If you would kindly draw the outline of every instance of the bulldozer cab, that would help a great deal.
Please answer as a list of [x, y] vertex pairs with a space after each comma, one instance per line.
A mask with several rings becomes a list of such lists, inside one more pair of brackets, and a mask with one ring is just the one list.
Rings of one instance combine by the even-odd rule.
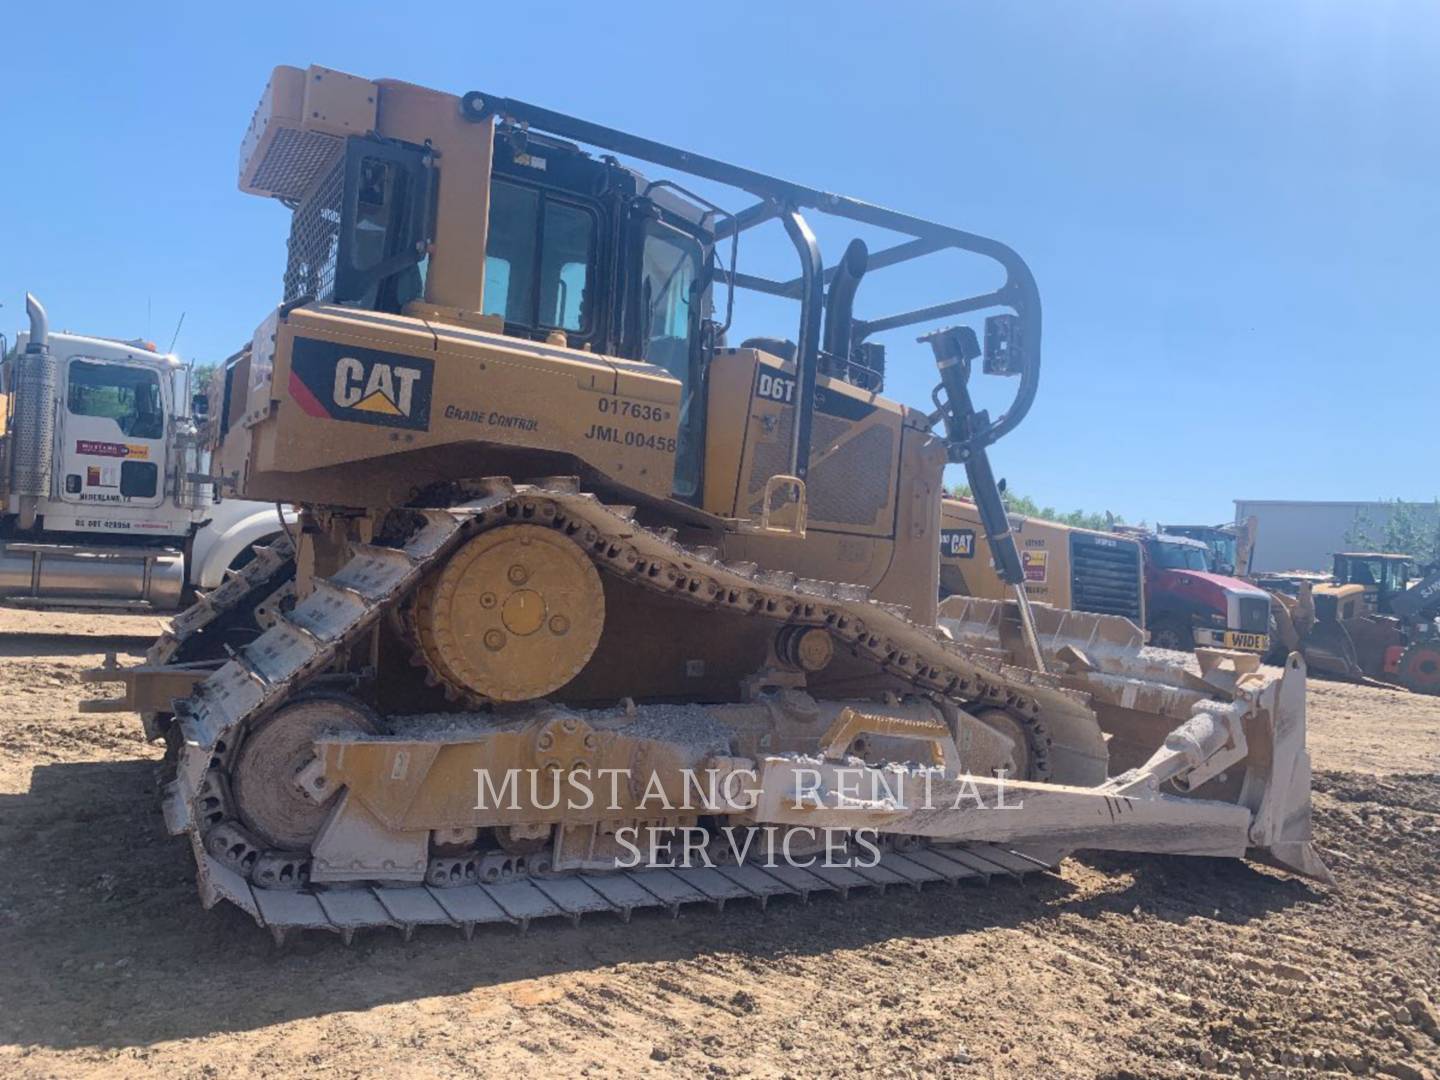
[[708, 210], [610, 160], [596, 160], [571, 143], [501, 128], [496, 135], [492, 166], [482, 314], [504, 319], [505, 334], [542, 340], [561, 334], [569, 347], [652, 363], [680, 382], [674, 494], [692, 501], [698, 493], [703, 413], [696, 400], [704, 381], [705, 335], [715, 328], [709, 321], [714, 239]]
[[1333, 564], [1333, 579], [1338, 586], [1361, 586], [1364, 591], [1364, 604], [1369, 611], [1390, 614], [1392, 598], [1408, 589], [1410, 556], [1385, 553], [1335, 553]]

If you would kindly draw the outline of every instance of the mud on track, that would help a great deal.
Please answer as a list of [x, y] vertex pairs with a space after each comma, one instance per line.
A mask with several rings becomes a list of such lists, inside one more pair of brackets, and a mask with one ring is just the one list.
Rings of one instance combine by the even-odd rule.
[[528, 936], [494, 928], [467, 945], [456, 932], [372, 933], [345, 950], [332, 935], [307, 936], [283, 955], [238, 909], [200, 910], [188, 850], [164, 835], [152, 802], [151, 772], [158, 755], [128, 716], [78, 715], [79, 673], [113, 645], [56, 637], [56, 629], [0, 643], [0, 1076], [167, 1074], [171, 1076], [486, 1075], [523, 1070], [529, 1075], [896, 1076], [1428, 1076], [1440, 1068], [1440, 701], [1387, 690], [1312, 682], [1310, 705], [1317, 839], [1340, 882], [1332, 891], [1232, 861], [1106, 856], [1067, 860], [1061, 874], [982, 888], [960, 886], [773, 904], [765, 914], [741, 903], [719, 914], [691, 909], [678, 920], [640, 911], [628, 927], [609, 917], [537, 925]]

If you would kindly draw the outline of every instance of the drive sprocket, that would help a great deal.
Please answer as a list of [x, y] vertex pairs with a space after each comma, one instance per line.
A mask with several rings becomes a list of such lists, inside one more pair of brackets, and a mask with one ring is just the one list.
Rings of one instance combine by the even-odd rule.
[[512, 702], [537, 699], [564, 686], [586, 665], [598, 645], [605, 622], [605, 593], [593, 561], [570, 539], [552, 529], [532, 524], [509, 524], [485, 532], [464, 544], [419, 591], [411, 620], [415, 636], [426, 663], [455, 692], [493, 701]]

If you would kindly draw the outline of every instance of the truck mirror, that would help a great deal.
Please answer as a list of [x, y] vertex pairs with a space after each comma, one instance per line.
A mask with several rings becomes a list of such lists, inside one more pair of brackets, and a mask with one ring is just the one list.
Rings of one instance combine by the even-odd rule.
[[209, 405], [208, 395], [204, 393], [197, 393], [192, 395], [191, 402], [191, 411], [193, 418], [200, 420], [208, 419]]

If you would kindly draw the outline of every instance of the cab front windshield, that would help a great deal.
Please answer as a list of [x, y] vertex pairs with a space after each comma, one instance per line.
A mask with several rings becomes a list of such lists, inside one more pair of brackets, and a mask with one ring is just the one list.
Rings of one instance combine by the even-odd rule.
[[1343, 584], [1358, 584], [1369, 587], [1378, 587], [1384, 593], [1403, 591], [1408, 581], [1406, 562], [1398, 559], [1362, 558], [1337, 559], [1340, 565], [1335, 576]]
[[1153, 547], [1156, 564], [1163, 569], [1209, 571], [1208, 552], [1204, 547], [1170, 542], [1156, 542]]
[[684, 232], [653, 222], [644, 242], [639, 293], [643, 336], [643, 358], [665, 370], [681, 382], [674, 488], [678, 495], [695, 495], [699, 481], [699, 431], [693, 422], [699, 383], [693, 339], [698, 322], [692, 307], [697, 303], [702, 254], [701, 246]]

